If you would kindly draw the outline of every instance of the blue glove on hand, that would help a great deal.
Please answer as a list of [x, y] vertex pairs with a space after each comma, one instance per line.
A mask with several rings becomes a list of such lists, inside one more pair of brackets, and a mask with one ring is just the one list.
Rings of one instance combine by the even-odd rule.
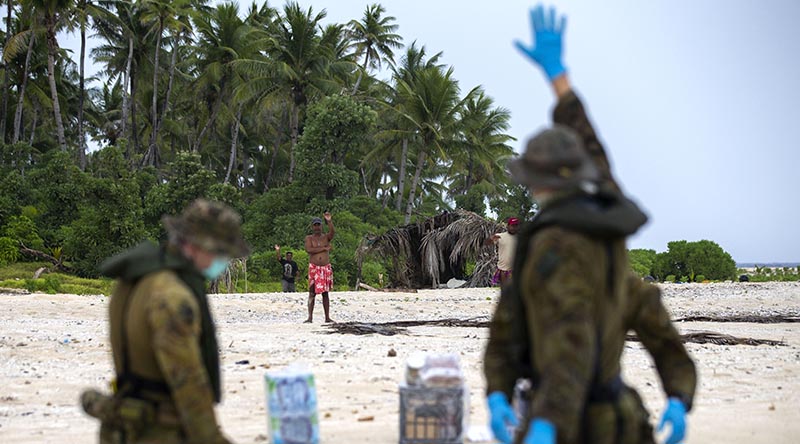
[[671, 396], [668, 400], [667, 407], [662, 417], [658, 429], [660, 433], [668, 422], [672, 428], [669, 436], [666, 441], [666, 444], [678, 444], [685, 438], [686, 423], [685, 419], [686, 413], [686, 409], [682, 401]]
[[547, 12], [542, 5], [538, 5], [530, 11], [533, 40], [533, 46], [528, 47], [517, 39], [514, 43], [516, 47], [536, 64], [540, 66], [551, 81], [566, 71], [562, 63], [562, 37], [566, 24], [566, 16], [556, 17], [556, 11], [552, 6]]
[[490, 427], [496, 439], [501, 442], [507, 444], [511, 444], [511, 437], [508, 430], [509, 426], [517, 426], [518, 422], [515, 414], [509, 403], [506, 395], [501, 392], [497, 391], [491, 393], [487, 399], [489, 409], [491, 418], [490, 421]]
[[556, 430], [554, 425], [549, 421], [540, 418], [536, 418], [532, 420], [527, 433], [523, 441], [523, 444], [556, 444]]

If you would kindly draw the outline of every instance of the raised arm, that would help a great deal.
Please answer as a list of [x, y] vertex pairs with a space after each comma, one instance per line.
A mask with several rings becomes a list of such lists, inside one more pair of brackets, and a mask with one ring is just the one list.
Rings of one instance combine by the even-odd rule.
[[334, 226], [332, 222], [332, 216], [329, 212], [325, 212], [323, 216], [327, 224], [328, 228], [328, 230], [327, 237], [329, 241], [333, 239], [334, 237], [335, 231]]
[[542, 69], [553, 89], [557, 100], [557, 105], [553, 112], [554, 123], [566, 126], [578, 133], [586, 150], [600, 171], [604, 181], [608, 182], [615, 188], [619, 188], [610, 171], [610, 163], [603, 147], [599, 140], [580, 100], [574, 92], [565, 67], [562, 60], [563, 44], [563, 35], [566, 25], [566, 16], [557, 17], [554, 8], [546, 11], [540, 5], [531, 10], [531, 21], [533, 44], [528, 46], [519, 41], [515, 41], [515, 46], [535, 65]]
[[282, 256], [280, 252], [280, 246], [276, 244], [274, 247], [276, 252], [276, 257], [279, 262], [282, 260]]

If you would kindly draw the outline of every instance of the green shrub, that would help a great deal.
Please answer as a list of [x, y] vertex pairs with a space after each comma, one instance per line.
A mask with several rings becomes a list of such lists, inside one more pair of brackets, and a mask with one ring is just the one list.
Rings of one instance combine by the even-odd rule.
[[664, 278], [664, 280], [665, 282], [674, 283], [676, 279], [675, 275], [669, 275]]
[[703, 282], [707, 279], [706, 278], [704, 275], [700, 274], [695, 276], [695, 282]]
[[8, 237], [0, 237], [0, 266], [5, 266], [12, 263], [17, 262], [19, 255], [18, 243], [12, 239]]

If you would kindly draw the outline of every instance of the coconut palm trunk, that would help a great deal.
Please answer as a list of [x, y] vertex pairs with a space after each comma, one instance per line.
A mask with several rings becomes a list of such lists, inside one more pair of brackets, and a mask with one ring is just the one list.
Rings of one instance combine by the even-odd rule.
[[14, 126], [14, 132], [12, 142], [14, 144], [20, 141], [21, 135], [21, 128], [22, 116], [24, 105], [24, 100], [29, 74], [30, 65], [35, 39], [35, 33], [31, 30], [25, 62], [24, 69], [24, 75], [19, 89], [17, 107], [15, 111]]
[[86, 166], [86, 153], [85, 140], [83, 128], [83, 121], [85, 94], [85, 60], [86, 34], [85, 17], [81, 19], [80, 30], [80, 37], [81, 41], [80, 50], [79, 77], [79, 104], [77, 120], [78, 120], [78, 146], [79, 166], [81, 170], [85, 170]]
[[401, 210], [404, 191], [406, 171], [406, 164], [408, 152], [408, 138], [404, 136], [402, 143], [402, 149], [400, 163], [400, 167], [398, 175], [398, 190], [395, 202], [395, 210], [399, 212]]
[[194, 145], [193, 150], [195, 152], [199, 151], [202, 141], [205, 135], [209, 130], [215, 121], [222, 104], [222, 89], [221, 87], [218, 95], [213, 106], [212, 112], [197, 138]]
[[241, 103], [238, 108], [237, 114], [232, 126], [231, 133], [232, 131], [232, 141], [231, 146], [228, 166], [226, 174], [224, 181], [224, 184], [228, 184], [230, 179], [231, 174], [236, 160], [236, 155], [238, 143], [238, 137], [240, 126], [240, 122], [242, 114], [243, 109], [243, 105]]
[[[2, 115], [0, 115], [0, 137], [2, 137], [1, 141], [5, 143], [6, 137], [6, 118], [8, 110], [9, 86], [9, 71], [6, 67], [4, 71], [2, 107]], [[11, 21], [13, 5], [13, 0], [8, 0], [7, 3], [6, 32], [4, 48], [7, 48], [12, 34], [11, 25]]]
[[156, 42], [154, 60], [153, 87], [153, 93], [151, 107], [152, 118], [150, 144], [147, 151], [142, 161], [143, 165], [157, 165], [159, 162], [159, 156], [157, 144], [158, 122], [158, 102], [157, 98], [158, 92], [159, 68], [159, 59], [163, 29], [163, 23], [159, 22], [156, 38]]
[[57, 137], [59, 145], [62, 151], [67, 152], [67, 147], [59, 100], [55, 77], [55, 60], [57, 44], [55, 29], [56, 25], [56, 17], [52, 14], [48, 13], [45, 17], [46, 31], [46, 37], [48, 49], [47, 63], [48, 67], [48, 79], [50, 88], [54, 117], [56, 125]]
[[[130, 111], [130, 98], [128, 90], [131, 72], [131, 66], [132, 64], [134, 44], [133, 37], [129, 37], [129, 48], [123, 82], [123, 99], [121, 123], [121, 134], [125, 135], [127, 123]], [[130, 160], [132, 153], [130, 144], [128, 144], [126, 156]]]
[[299, 121], [300, 109], [299, 105], [295, 104], [293, 106], [291, 118], [291, 137], [290, 160], [290, 165], [289, 169], [288, 182], [292, 183], [293, 179], [293, 175], [295, 168], [296, 164], [295, 157], [295, 147], [296, 147], [299, 135]]
[[409, 192], [409, 196], [407, 206], [404, 222], [406, 224], [410, 223], [411, 215], [413, 207], [416, 191], [418, 185], [422, 170], [424, 166], [426, 159], [426, 153], [423, 148], [418, 156], [416, 168], [415, 172]]

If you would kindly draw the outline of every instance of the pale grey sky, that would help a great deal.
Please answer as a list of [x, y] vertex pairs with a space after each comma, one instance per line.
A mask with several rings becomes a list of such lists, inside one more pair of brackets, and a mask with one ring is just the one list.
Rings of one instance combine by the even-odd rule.
[[[800, 205], [796, 204], [800, 181], [800, 152], [796, 135], [800, 114], [800, 26], [800, 2], [792, 0], [753, 1], [745, 0], [611, 0], [599, 2], [561, 0], [550, 3], [569, 16], [565, 40], [565, 62], [576, 90], [583, 97], [598, 131], [609, 152], [614, 170], [626, 191], [647, 210], [651, 221], [629, 243], [630, 248], [649, 248], [664, 252], [668, 241], [710, 239], [720, 244], [737, 262], [800, 261]], [[512, 48], [512, 39], [530, 40], [528, 9], [534, 2], [511, 0], [499, 2], [442, 0], [379, 0], [396, 20], [406, 43], [424, 43], [430, 55], [443, 50], [443, 61], [452, 66], [464, 92], [480, 83], [499, 105], [511, 109], [511, 134], [518, 139], [513, 146], [519, 153], [529, 135], [548, 125], [554, 98], [542, 74]], [[328, 21], [344, 22], [360, 17], [370, 0], [302, 1], [301, 5], [328, 11]], [[77, 48], [76, 38], [61, 39], [64, 47]]]

